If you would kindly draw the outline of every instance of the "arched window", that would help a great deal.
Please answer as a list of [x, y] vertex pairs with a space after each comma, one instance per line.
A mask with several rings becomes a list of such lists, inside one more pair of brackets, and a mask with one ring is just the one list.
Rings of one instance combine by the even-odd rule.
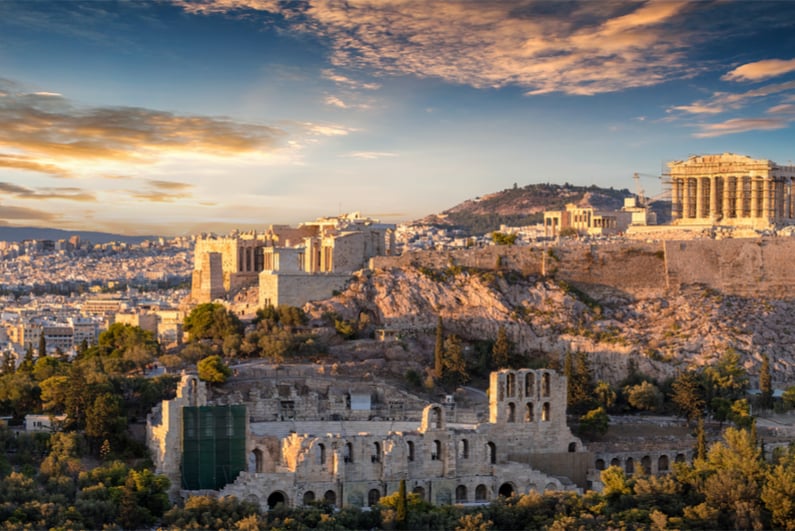
[[413, 462], [415, 459], [415, 447], [414, 442], [410, 441], [407, 441], [408, 459], [409, 462]]
[[456, 503], [467, 503], [467, 489], [465, 485], [460, 485], [456, 487], [455, 495], [455, 499]]
[[413, 488], [412, 492], [418, 494], [421, 499], [425, 501], [425, 489], [421, 486], [417, 486]]
[[373, 454], [371, 457], [371, 461], [374, 463], [380, 462], [381, 458], [381, 446], [379, 442], [374, 442], [373, 447]]
[[287, 501], [286, 497], [284, 493], [279, 491], [276, 491], [269, 495], [267, 502], [269, 508], [271, 509], [275, 508], [279, 504], [287, 505]]
[[486, 446], [487, 461], [491, 464], [496, 464], [497, 461], [496, 456], [496, 445], [492, 442], [488, 442]]
[[605, 462], [604, 460], [600, 458], [601, 459], [597, 459], [595, 463], [595, 468], [598, 470], [605, 470]]
[[614, 466], [619, 467], [621, 466], [620, 461], [618, 458], [613, 458], [610, 463], [610, 466]]
[[515, 422], [515, 404], [513, 403], [509, 403], [508, 406], [508, 411], [507, 422]]
[[686, 460], [686, 458], [684, 454], [680, 453], [678, 454], [677, 454], [675, 458], [675, 462], [680, 463], [684, 463]]
[[534, 420], [534, 406], [532, 402], [530, 402], [526, 404], [524, 418], [525, 422], [533, 422]]
[[573, 453], [571, 452], [576, 452], [576, 442], [571, 442], [568, 446], [568, 452]]
[[263, 473], [263, 454], [262, 449], [256, 448], [253, 452], [255, 463], [255, 473]]
[[368, 493], [368, 506], [371, 507], [377, 505], [381, 497], [381, 492], [377, 489], [371, 489]]
[[434, 407], [432, 410], [432, 414], [431, 423], [436, 429], [442, 429], [442, 413], [440, 407]]
[[442, 448], [440, 440], [434, 440], [432, 447], [431, 460], [441, 460], [442, 456]]
[[630, 457], [626, 459], [625, 466], [625, 473], [629, 475], [630, 474], [634, 474], [634, 459]]
[[508, 498], [513, 496], [515, 491], [513, 485], [510, 483], [503, 483], [500, 487], [498, 492], [499, 496]]
[[344, 462], [349, 463], [353, 463], [354, 461], [354, 456], [353, 447], [352, 443], [346, 443], [345, 445], [344, 458]]
[[332, 490], [328, 490], [324, 495], [324, 501], [329, 504], [333, 506], [336, 506], [337, 501], [337, 497], [336, 492]]
[[647, 455], [648, 456], [644, 456], [641, 460], [641, 465], [642, 469], [641, 473], [646, 474], [650, 474], [651, 472], [651, 457]]
[[658, 472], [667, 472], [669, 469], [669, 459], [667, 455], [661, 455], [658, 459]]
[[524, 393], [526, 397], [533, 397], [535, 391], [534, 387], [535, 379], [535, 373], [527, 373], [525, 376], [525, 393]]
[[542, 376], [542, 396], [545, 397], [549, 397], [550, 395], [550, 377], [549, 373], [544, 372]]
[[319, 444], [318, 446], [318, 450], [319, 464], [323, 466], [326, 462], [326, 449], [324, 444]]
[[514, 397], [516, 393], [515, 374], [513, 373], [508, 373], [506, 377], [506, 393], [508, 397]]
[[481, 502], [488, 500], [488, 490], [486, 486], [481, 484], [476, 487], [475, 494], [475, 501]]
[[542, 407], [542, 413], [541, 420], [546, 422], [550, 420], [550, 404], [547, 402], [545, 402]]
[[462, 459], [469, 459], [469, 445], [467, 439], [460, 439], [458, 446], [458, 457]]
[[314, 502], [315, 500], [315, 495], [313, 491], [308, 491], [304, 493], [303, 498], [303, 503], [304, 505], [308, 505]]

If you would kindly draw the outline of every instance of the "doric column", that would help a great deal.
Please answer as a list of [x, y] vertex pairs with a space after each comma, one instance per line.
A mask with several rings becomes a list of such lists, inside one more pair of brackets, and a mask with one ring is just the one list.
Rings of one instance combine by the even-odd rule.
[[739, 218], [744, 217], [745, 213], [744, 210], [745, 194], [745, 190], [744, 183], [745, 177], [739, 176], [736, 179], [736, 217]]
[[683, 200], [682, 219], [688, 219], [690, 216], [689, 207], [690, 199], [690, 195], [689, 178], [685, 177], [683, 180]]
[[672, 181], [672, 220], [676, 220], [681, 218], [682, 207], [681, 202], [681, 198], [679, 192], [679, 188], [681, 180], [675, 177]]
[[717, 179], [715, 176], [711, 176], [709, 181], [710, 189], [710, 207], [709, 218], [716, 219], [718, 212], [718, 204], [719, 199], [717, 193]]
[[723, 180], [723, 191], [722, 189], [723, 197], [722, 196], [723, 203], [723, 217], [728, 219], [731, 208], [730, 182], [730, 177], [724, 175]]
[[771, 183], [769, 177], [763, 177], [762, 180], [762, 199], [761, 204], [762, 208], [761, 217], [769, 220], [773, 217], [771, 211]]
[[749, 217], [754, 218], [758, 216], [758, 211], [759, 195], [758, 191], [757, 182], [754, 177], [750, 177], [751, 194], [750, 209]]
[[705, 217], [703, 209], [704, 191], [704, 178], [700, 177], [696, 177], [696, 209], [695, 216], [697, 219], [701, 219]]

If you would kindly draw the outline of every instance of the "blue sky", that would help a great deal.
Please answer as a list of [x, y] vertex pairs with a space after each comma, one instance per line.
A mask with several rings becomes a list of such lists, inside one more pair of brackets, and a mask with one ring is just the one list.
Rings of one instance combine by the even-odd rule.
[[0, 12], [0, 223], [145, 234], [177, 234], [257, 228], [357, 210], [390, 223], [413, 219], [444, 210], [464, 200], [517, 185], [549, 182], [634, 188], [633, 172], [650, 175], [641, 182], [650, 195], [659, 191], [659, 176], [666, 162], [701, 153], [735, 152], [787, 164], [795, 157], [795, 2], [719, 1], [680, 2], [404, 0], [299, 1], [261, 0], [58, 1], [4, 0]]

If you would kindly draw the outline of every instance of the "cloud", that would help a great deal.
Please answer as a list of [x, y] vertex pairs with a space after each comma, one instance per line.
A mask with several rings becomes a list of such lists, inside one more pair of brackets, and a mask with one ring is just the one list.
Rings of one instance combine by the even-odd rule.
[[194, 185], [189, 183], [185, 183], [172, 181], [154, 180], [147, 180], [148, 184], [152, 187], [156, 189], [165, 190], [181, 190], [179, 191], [190, 189], [194, 187]]
[[67, 177], [73, 174], [68, 168], [76, 163], [105, 161], [136, 163], [153, 163], [167, 153], [188, 153], [205, 156], [230, 157], [250, 153], [270, 153], [279, 149], [286, 132], [279, 128], [236, 121], [229, 118], [187, 115], [135, 107], [78, 107], [57, 94], [19, 92], [13, 85], [0, 81], [0, 89], [5, 88], [7, 92], [0, 100], [0, 166], [46, 173], [54, 176]]
[[330, 80], [339, 85], [353, 89], [376, 90], [382, 87], [380, 83], [372, 82], [364, 82], [356, 80], [342, 74], [335, 72], [330, 69], [325, 69], [322, 73], [325, 78]]
[[36, 221], [49, 222], [58, 219], [58, 216], [48, 211], [22, 207], [2, 205], [0, 203], [0, 220], [13, 220]]
[[772, 59], [768, 59], [742, 65], [725, 74], [722, 79], [728, 81], [759, 81], [786, 74], [791, 72], [795, 72], [795, 59], [788, 60]]
[[73, 187], [48, 188], [34, 189], [6, 182], [0, 182], [0, 192], [22, 199], [44, 200], [57, 199], [61, 199], [86, 202], [96, 200], [95, 196], [81, 189]]
[[189, 183], [148, 179], [144, 180], [149, 190], [127, 190], [127, 193], [134, 198], [151, 202], [164, 203], [177, 201], [175, 200], [191, 197], [189, 191], [195, 186]]
[[364, 160], [374, 160], [382, 158], [392, 157], [396, 157], [398, 154], [387, 152], [363, 151], [356, 152], [348, 153], [347, 157], [352, 158]]
[[692, 136], [699, 138], [707, 138], [752, 131], [782, 129], [788, 127], [790, 121], [778, 118], [739, 118], [735, 119], [730, 119], [720, 123], [702, 124], [698, 127], [702, 130]]
[[325, 99], [325, 103], [328, 105], [338, 107], [344, 109], [346, 109], [348, 106], [343, 100], [336, 96], [327, 96]]
[[680, 111], [692, 114], [717, 114], [731, 110], [739, 110], [753, 101], [759, 100], [773, 96], [780, 96], [789, 97], [786, 93], [795, 89], [795, 81], [790, 82], [780, 83], [763, 86], [752, 90], [737, 93], [725, 92], [716, 92], [708, 99], [697, 101], [690, 105], [676, 106], [668, 110], [670, 111]]
[[356, 130], [348, 127], [335, 124], [320, 124], [308, 122], [302, 123], [302, 125], [306, 131], [313, 135], [320, 136], [345, 136]]
[[[689, 11], [710, 8], [699, 3], [681, 1], [611, 2], [550, 2], [542, 0], [520, 0], [509, 2], [465, 2], [454, 0], [365, 0], [358, 2], [340, 2], [336, 0], [308, 0], [304, 2], [286, 2], [247, 0], [206, 0], [190, 2], [184, 0], [177, 3], [192, 13], [259, 11], [281, 16], [291, 29], [311, 32], [328, 40], [331, 47], [330, 59], [335, 68], [359, 72], [368, 67], [375, 70], [377, 75], [411, 75], [436, 78], [480, 88], [514, 85], [526, 88], [528, 95], [555, 92], [588, 95], [659, 84], [668, 80], [693, 76], [700, 70], [685, 63], [685, 51], [702, 37], [703, 32], [696, 28], [685, 29]], [[359, 83], [330, 70], [325, 76], [339, 84]]]

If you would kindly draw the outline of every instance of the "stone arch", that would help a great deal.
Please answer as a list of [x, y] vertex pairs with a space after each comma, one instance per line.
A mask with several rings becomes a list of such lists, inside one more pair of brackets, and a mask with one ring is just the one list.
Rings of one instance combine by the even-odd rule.
[[631, 475], [629, 474], [634, 474], [635, 469], [634, 464], [634, 460], [632, 457], [628, 457], [625, 462], [625, 470], [626, 474]]
[[345, 444], [344, 449], [344, 462], [349, 463], [353, 463], [354, 461], [354, 454], [353, 447], [352, 443], [349, 442]]
[[610, 466], [614, 466], [619, 467], [621, 466], [620, 460], [617, 458], [613, 458], [610, 463]]
[[429, 430], [439, 430], [445, 428], [445, 420], [443, 408], [438, 404], [430, 404], [423, 409], [422, 421], [420, 431], [425, 432]]
[[425, 489], [421, 486], [415, 486], [412, 491], [414, 493], [418, 494], [422, 500], [426, 499], [425, 493]]
[[512, 497], [515, 493], [515, 489], [512, 483], [506, 482], [500, 486], [498, 491], [498, 495], [502, 497], [508, 498]]
[[572, 453], [575, 452], [576, 452], [577, 446], [576, 442], [570, 442], [568, 446], [568, 452]]
[[336, 506], [337, 500], [337, 496], [335, 491], [333, 490], [327, 490], [324, 495], [324, 502], [325, 502], [333, 506]]
[[458, 446], [458, 457], [462, 459], [469, 459], [469, 443], [467, 439], [460, 439]]
[[506, 393], [507, 397], [514, 397], [516, 394], [516, 376], [513, 372], [509, 372], [506, 376]]
[[371, 457], [371, 462], [376, 463], [381, 461], [381, 444], [378, 442], [374, 442], [373, 445], [373, 454]]
[[415, 445], [413, 441], [407, 441], [407, 460], [412, 463], [415, 459]]
[[675, 462], [679, 463], [683, 463], [686, 462], [686, 458], [684, 454], [682, 453], [678, 453], [675, 457]]
[[271, 509], [275, 508], [278, 504], [288, 505], [287, 501], [287, 497], [285, 493], [281, 491], [275, 491], [269, 495], [267, 501], [268, 508]]
[[542, 376], [541, 393], [543, 397], [549, 397], [551, 393], [550, 375], [548, 372], [544, 372]]
[[465, 485], [457, 485], [455, 493], [455, 499], [456, 503], [467, 503], [467, 489]]
[[651, 472], [651, 466], [652, 462], [650, 456], [646, 455], [641, 458], [641, 464], [640, 462], [641, 468], [642, 468], [641, 473], [646, 474], [650, 474]]
[[479, 502], [483, 502], [488, 500], [488, 488], [482, 484], [478, 484], [475, 490], [475, 501]]
[[371, 507], [377, 505], [381, 497], [381, 492], [377, 489], [370, 489], [368, 493], [368, 506]]
[[496, 446], [493, 442], [489, 441], [486, 445], [486, 450], [487, 462], [491, 464], [496, 464], [497, 460], [496, 453]]
[[605, 460], [600, 458], [596, 460], [595, 464], [595, 468], [598, 470], [605, 470]]
[[325, 465], [326, 461], [326, 450], [325, 445], [321, 443], [321, 444], [318, 445], [318, 460], [320, 465]]
[[311, 491], [306, 491], [303, 496], [303, 505], [309, 505], [315, 502], [316, 497], [314, 492], [310, 490]]
[[527, 422], [533, 422], [534, 420], [534, 406], [532, 402], [528, 402], [525, 407], [524, 421]]
[[514, 403], [510, 402], [508, 405], [508, 407], [507, 422], [511, 422], [511, 423], [515, 422], [515, 413], [516, 407]]
[[549, 482], [551, 483], [547, 483], [545, 487], [545, 492], [548, 491], [556, 491], [558, 490], [558, 486], [556, 484]]
[[542, 407], [541, 421], [546, 422], [550, 420], [550, 404], [549, 402], [545, 402]]
[[658, 472], [668, 472], [669, 470], [669, 459], [667, 455], [661, 455], [658, 459]]
[[533, 397], [535, 390], [535, 373], [527, 373], [525, 376], [525, 393], [524, 393], [526, 397]]
[[254, 473], [262, 473], [264, 469], [264, 456], [262, 450], [259, 448], [255, 448], [252, 453], [254, 458]]

